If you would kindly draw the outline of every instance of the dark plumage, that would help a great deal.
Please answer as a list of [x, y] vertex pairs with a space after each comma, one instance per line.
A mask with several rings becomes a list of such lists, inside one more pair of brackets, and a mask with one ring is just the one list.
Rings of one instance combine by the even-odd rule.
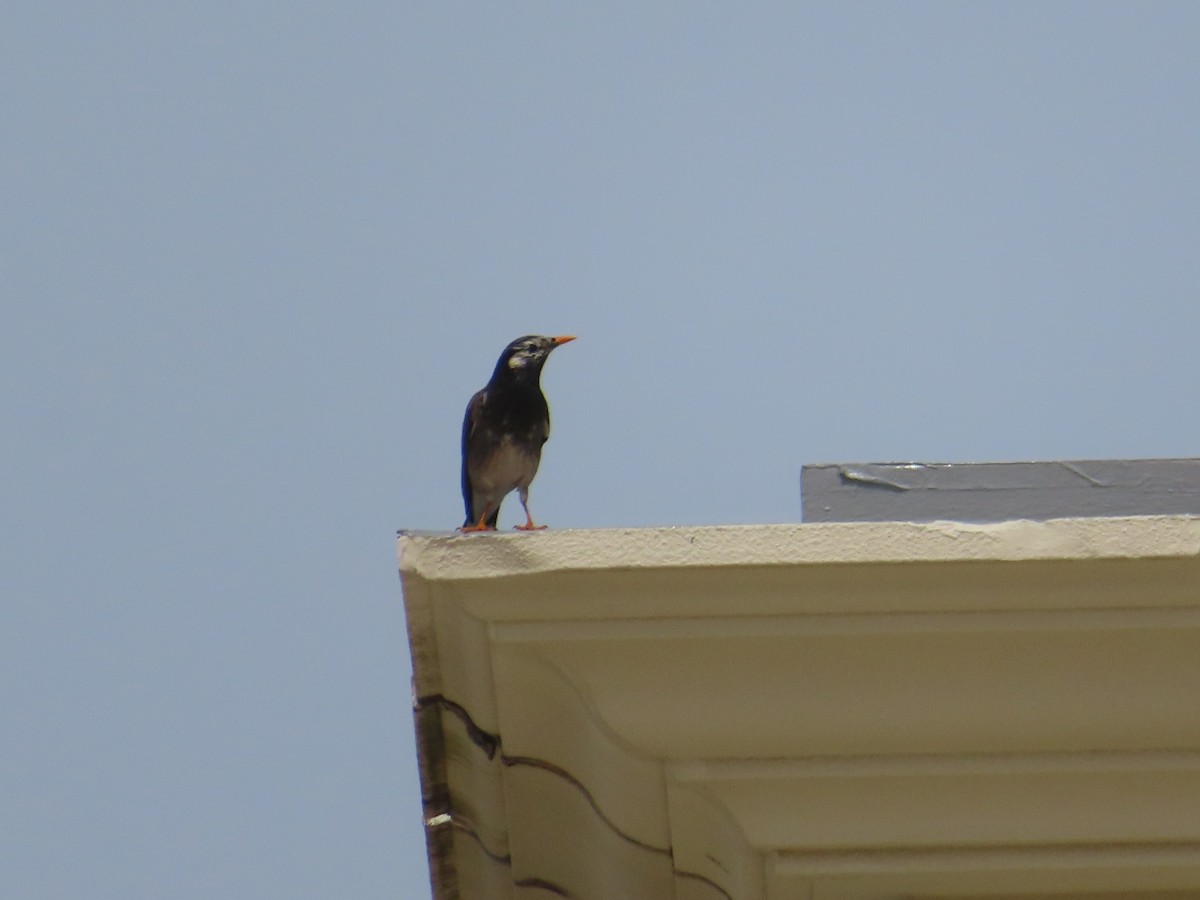
[[520, 530], [532, 530], [546, 527], [535, 525], [528, 510], [528, 489], [537, 471], [543, 446], [549, 435], [549, 409], [540, 386], [541, 370], [551, 351], [561, 344], [574, 340], [573, 336], [546, 337], [533, 335], [516, 339], [505, 348], [487, 385], [472, 397], [464, 418], [462, 437], [462, 487], [466, 516], [461, 531], [495, 530], [501, 503], [510, 492], [517, 490], [526, 515], [526, 523], [515, 527]]

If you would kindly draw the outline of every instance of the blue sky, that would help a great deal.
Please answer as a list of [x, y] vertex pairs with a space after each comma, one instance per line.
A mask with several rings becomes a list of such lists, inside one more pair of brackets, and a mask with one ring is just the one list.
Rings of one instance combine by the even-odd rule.
[[[3, 526], [0, 691], [0, 895], [26, 898], [427, 897], [409, 701], [409, 663], [393, 541], [396, 528], [441, 529], [459, 525], [458, 444], [462, 410], [509, 339], [526, 333], [577, 334], [544, 371], [555, 426], [530, 504], [553, 528], [796, 521], [801, 463], [1195, 456], [1200, 443], [1192, 417], [1200, 310], [1200, 5], [1190, 3], [306, 4], [40, 4], [15, 0], [0, 15], [3, 326], [0, 330], [0, 522]], [[510, 500], [501, 527], [520, 521]]]

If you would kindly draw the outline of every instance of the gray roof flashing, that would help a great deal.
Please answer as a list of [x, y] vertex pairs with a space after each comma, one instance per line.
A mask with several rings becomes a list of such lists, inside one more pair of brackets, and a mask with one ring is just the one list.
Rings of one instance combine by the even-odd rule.
[[806, 522], [844, 522], [867, 521], [921, 522], [941, 520], [983, 523], [1022, 519], [1038, 521], [1059, 518], [1164, 515], [1200, 515], [1200, 458], [1172, 459], [1049, 461], [982, 463], [844, 463], [804, 465], [801, 473], [802, 519]]

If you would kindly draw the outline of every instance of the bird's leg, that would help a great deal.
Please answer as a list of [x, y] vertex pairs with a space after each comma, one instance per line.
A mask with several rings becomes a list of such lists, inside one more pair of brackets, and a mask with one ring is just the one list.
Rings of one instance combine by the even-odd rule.
[[486, 521], [492, 510], [491, 505], [486, 505], [484, 510], [477, 523], [470, 525], [466, 525], [460, 526], [457, 530], [462, 533], [468, 533], [488, 531], [496, 531], [494, 527], [487, 525]]
[[536, 525], [533, 521], [527, 505], [527, 499], [528, 495], [527, 490], [523, 489], [519, 491], [519, 498], [522, 506], [526, 513], [527, 520], [524, 525], [517, 525], [513, 527], [517, 530], [527, 531], [538, 530], [543, 530], [548, 527], [545, 525]]

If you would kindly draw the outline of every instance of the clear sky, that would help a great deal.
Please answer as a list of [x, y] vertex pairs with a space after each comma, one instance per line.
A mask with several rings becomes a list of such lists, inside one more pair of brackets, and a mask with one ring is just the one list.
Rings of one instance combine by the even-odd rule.
[[[801, 463], [1189, 456], [1200, 453], [1195, 407], [1200, 301], [1200, 4], [1189, 2], [823, 3], [156, 3], [62, 4], [9, 0], [0, 16], [0, 208], [3, 315], [0, 319], [0, 587], [0, 896], [18, 898], [419, 898], [428, 896], [410, 711], [408, 652], [393, 543], [396, 528], [449, 529], [461, 523], [458, 444], [462, 410], [509, 339], [528, 333], [580, 335], [550, 358], [543, 379], [555, 425], [530, 502], [535, 516], [557, 528], [797, 521]], [[520, 521], [511, 499], [500, 526]]]

